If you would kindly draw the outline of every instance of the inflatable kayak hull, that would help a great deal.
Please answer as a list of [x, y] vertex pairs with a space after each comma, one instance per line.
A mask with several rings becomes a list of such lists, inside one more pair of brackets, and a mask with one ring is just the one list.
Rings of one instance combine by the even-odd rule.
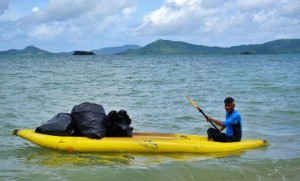
[[91, 139], [84, 137], [61, 136], [57, 136], [35, 133], [34, 130], [27, 130], [14, 130], [13, 134], [40, 146], [56, 150], [71, 152], [130, 152], [173, 153], [207, 153], [230, 152], [267, 146], [268, 142], [264, 140], [243, 140], [239, 142], [222, 143], [218, 142], [212, 142], [208, 141], [206, 136], [183, 134], [169, 134], [147, 133], [134, 133], [132, 137], [105, 137], [101, 139]]

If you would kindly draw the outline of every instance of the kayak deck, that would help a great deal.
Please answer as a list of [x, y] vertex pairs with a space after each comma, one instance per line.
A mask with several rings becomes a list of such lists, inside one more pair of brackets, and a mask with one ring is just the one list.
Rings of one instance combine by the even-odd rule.
[[13, 134], [40, 146], [56, 150], [71, 152], [135, 152], [168, 153], [207, 153], [230, 152], [261, 147], [267, 146], [268, 142], [264, 140], [243, 140], [239, 142], [222, 143], [218, 142], [212, 142], [208, 141], [206, 136], [185, 134], [172, 134], [150, 133], [134, 133], [132, 137], [105, 137], [101, 139], [92, 139], [84, 137], [62, 136], [57, 136], [35, 133], [34, 130], [24, 129], [20, 130], [14, 130]]

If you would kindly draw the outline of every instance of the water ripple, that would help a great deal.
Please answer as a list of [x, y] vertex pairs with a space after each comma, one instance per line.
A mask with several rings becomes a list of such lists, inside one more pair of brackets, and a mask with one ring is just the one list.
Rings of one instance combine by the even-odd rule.
[[[45, 177], [40, 173], [46, 173], [47, 177], [65, 180], [72, 180], [78, 177], [86, 179], [88, 174], [93, 178], [108, 178], [112, 180], [119, 180], [126, 177], [130, 180], [137, 180], [133, 175], [160, 180], [215, 180], [219, 179], [232, 180], [298, 180], [299, 162], [299, 139], [300, 81], [300, 55], [251, 55], [247, 56], [239, 55], [194, 55], [192, 56], [90, 56], [86, 57], [60, 56], [31, 57], [27, 56], [0, 57], [0, 128], [1, 141], [0, 156], [1, 168], [0, 179], [9, 180], [38, 180]], [[244, 137], [248, 139], [267, 139], [271, 144], [270, 148], [252, 151], [219, 159], [208, 160], [197, 157], [196, 161], [177, 162], [176, 156], [134, 156], [129, 158], [116, 156], [108, 159], [105, 155], [64, 155], [41, 148], [11, 135], [11, 130], [15, 128], [34, 128], [60, 112], [70, 112], [73, 106], [87, 101], [102, 104], [106, 111], [125, 109], [132, 118], [134, 130], [142, 132], [157, 132], [206, 134], [206, 130], [211, 126], [196, 109], [189, 104], [184, 96], [190, 95], [202, 108], [207, 114], [220, 120], [224, 119], [223, 99], [227, 96], [232, 96], [236, 98], [236, 107], [243, 115]], [[72, 170], [62, 172], [66, 166], [70, 166]], [[120, 167], [116, 171], [112, 171], [112, 167]], [[75, 164], [70, 160], [79, 160]], [[108, 176], [104, 172], [114, 173]], [[126, 169], [133, 165], [134, 169]], [[141, 164], [145, 166], [140, 168]]]

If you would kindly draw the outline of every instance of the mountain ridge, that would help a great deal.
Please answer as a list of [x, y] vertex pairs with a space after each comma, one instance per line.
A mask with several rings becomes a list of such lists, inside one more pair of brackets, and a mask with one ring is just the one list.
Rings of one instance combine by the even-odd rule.
[[159, 40], [153, 42], [139, 49], [133, 50], [129, 50], [118, 54], [125, 55], [156, 54], [160, 55], [169, 54], [277, 54], [300, 53], [300, 39], [280, 39], [260, 44], [241, 45], [229, 47], [224, 47], [197, 45], [179, 41], [163, 40], [159, 39]]
[[[110, 47], [92, 50], [96, 55], [161, 55], [184, 54], [291, 54], [300, 53], [300, 39], [281, 39], [275, 40], [260, 44], [238, 45], [237, 46], [225, 47], [211, 46], [197, 45], [181, 41], [166, 40], [159, 39], [142, 47], [138, 45], [126, 45], [114, 47]], [[53, 54], [68, 55], [72, 55], [75, 51], [68, 52], [52, 53], [41, 49], [31, 45], [24, 48], [20, 50], [12, 49], [5, 51], [0, 51], [0, 55], [49, 55]]]

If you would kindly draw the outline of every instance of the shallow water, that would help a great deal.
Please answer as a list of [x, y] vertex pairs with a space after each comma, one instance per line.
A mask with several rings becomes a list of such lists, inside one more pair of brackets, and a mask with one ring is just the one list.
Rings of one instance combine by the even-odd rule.
[[[0, 56], [0, 63], [0, 171], [0, 180], [142, 180], [218, 180], [299, 180], [300, 162], [299, 120], [300, 116], [300, 55], [194, 55], [190, 56], [49, 56], [42, 57], [22, 56]], [[133, 121], [132, 125], [136, 132], [184, 133], [195, 134], [206, 134], [206, 130], [210, 127], [199, 112], [189, 104], [184, 96], [188, 95], [198, 103], [205, 113], [215, 118], [223, 120], [224, 116], [223, 99], [228, 96], [236, 98], [236, 109], [241, 112], [243, 120], [243, 139], [264, 139], [270, 142], [270, 147], [236, 153], [215, 155], [171, 154], [114, 154], [110, 153], [96, 154], [67, 154], [50, 150], [34, 145], [23, 139], [11, 135], [11, 131], [16, 128], [35, 128], [55, 115], [60, 112], [70, 112], [73, 106], [87, 101], [102, 104], [106, 111], [126, 109]]]

